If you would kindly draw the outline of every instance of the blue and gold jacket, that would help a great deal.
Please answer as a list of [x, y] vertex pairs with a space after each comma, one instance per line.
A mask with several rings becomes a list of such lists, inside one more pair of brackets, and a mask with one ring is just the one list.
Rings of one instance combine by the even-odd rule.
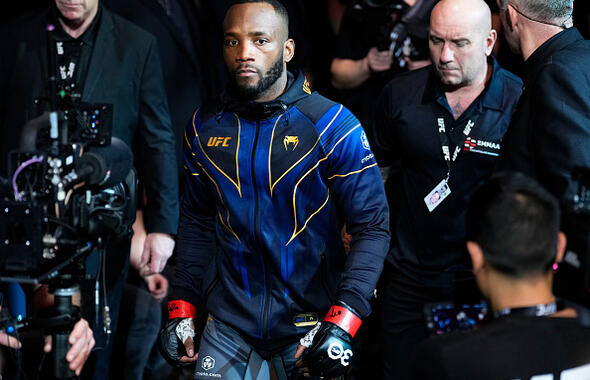
[[[268, 347], [282, 344], [303, 335], [317, 318], [322, 318], [333, 303], [343, 301], [365, 317], [370, 313], [369, 299], [375, 288], [389, 244], [388, 207], [379, 170], [359, 121], [344, 107], [310, 91], [304, 76], [300, 74], [295, 81], [291, 75], [288, 90], [276, 100], [265, 103], [225, 101], [223, 111], [209, 116], [198, 110], [186, 130], [184, 151], [186, 179], [182, 197], [176, 268], [171, 299], [182, 299], [199, 307], [204, 301], [210, 314], [240, 332], [245, 338]], [[343, 225], [353, 237], [349, 254], [345, 253], [341, 237]]]

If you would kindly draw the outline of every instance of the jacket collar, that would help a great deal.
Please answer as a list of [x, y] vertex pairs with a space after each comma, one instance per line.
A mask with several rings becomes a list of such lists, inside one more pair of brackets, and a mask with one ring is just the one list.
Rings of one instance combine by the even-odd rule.
[[226, 90], [222, 95], [222, 111], [236, 112], [240, 116], [250, 120], [265, 120], [287, 111], [289, 107], [301, 99], [311, 94], [308, 83], [303, 73], [298, 73], [296, 78], [292, 73], [288, 72], [287, 90], [281, 96], [274, 100], [267, 102], [243, 101], [236, 99]]
[[[489, 79], [487, 84], [482, 93], [476, 100], [479, 99], [483, 107], [489, 109], [500, 110], [504, 110], [504, 82], [501, 77], [502, 77], [501, 68], [496, 59], [491, 55], [488, 59], [488, 64], [492, 64], [492, 74]], [[436, 101], [445, 107], [447, 103], [444, 90], [437, 76], [433, 65], [431, 66], [427, 85], [426, 86], [423, 97], [423, 103], [426, 103]]]
[[575, 26], [562, 31], [544, 42], [541, 46], [537, 48], [525, 63], [524, 78], [525, 85], [536, 77], [538, 71], [543, 63], [551, 61], [553, 54], [571, 44], [584, 39]]
[[110, 65], [109, 59], [113, 58], [109, 54], [105, 54], [116, 44], [113, 31], [114, 27], [113, 20], [111, 13], [106, 9], [102, 8], [101, 14], [102, 13], [97, 33], [96, 40], [93, 52], [93, 57], [90, 61], [87, 78], [82, 97], [82, 100], [85, 101], [93, 94], [101, 78], [101, 75], [105, 67], [109, 67]]

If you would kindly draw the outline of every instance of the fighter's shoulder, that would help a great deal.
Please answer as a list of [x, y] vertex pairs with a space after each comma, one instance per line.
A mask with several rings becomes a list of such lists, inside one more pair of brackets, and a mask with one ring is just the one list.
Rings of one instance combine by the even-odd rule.
[[304, 97], [296, 102], [294, 106], [314, 124], [316, 124], [331, 110], [339, 106], [340, 104], [325, 97], [317, 92], [314, 92], [309, 95]]

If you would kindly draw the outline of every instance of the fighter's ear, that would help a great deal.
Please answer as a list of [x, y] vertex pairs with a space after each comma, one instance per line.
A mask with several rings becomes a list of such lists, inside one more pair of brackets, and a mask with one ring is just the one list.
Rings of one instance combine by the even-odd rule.
[[285, 41], [284, 46], [283, 58], [286, 63], [290, 62], [292, 59], [294, 55], [295, 51], [295, 44], [294, 40], [289, 38]]

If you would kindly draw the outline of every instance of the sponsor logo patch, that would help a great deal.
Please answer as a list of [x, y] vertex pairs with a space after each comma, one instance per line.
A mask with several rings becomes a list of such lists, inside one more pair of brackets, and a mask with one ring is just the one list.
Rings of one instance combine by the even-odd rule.
[[498, 156], [500, 151], [501, 147], [500, 143], [496, 142], [492, 142], [483, 140], [474, 139], [474, 138], [469, 137], [465, 140], [463, 150], [465, 151], [484, 154], [494, 156]]
[[214, 368], [215, 364], [215, 359], [210, 356], [205, 356], [202, 361], [202, 363], [201, 365], [204, 370], [208, 371]]
[[294, 151], [296, 147], [297, 147], [299, 143], [299, 139], [298, 136], [285, 136], [283, 143], [286, 151], [289, 151], [289, 148], [291, 148], [291, 151]]
[[332, 342], [327, 349], [327, 353], [330, 358], [334, 360], [339, 360], [343, 366], [348, 366], [350, 358], [353, 356], [353, 352], [349, 349], [344, 350], [340, 342]]
[[360, 137], [362, 144], [362, 145], [365, 149], [370, 150], [370, 147], [369, 142], [366, 135], [364, 131], [362, 132], [361, 133]]
[[229, 147], [229, 141], [231, 141], [231, 137], [210, 137], [207, 143], [207, 146], [211, 147], [215, 146], [216, 147], [221, 145], [223, 147]]

